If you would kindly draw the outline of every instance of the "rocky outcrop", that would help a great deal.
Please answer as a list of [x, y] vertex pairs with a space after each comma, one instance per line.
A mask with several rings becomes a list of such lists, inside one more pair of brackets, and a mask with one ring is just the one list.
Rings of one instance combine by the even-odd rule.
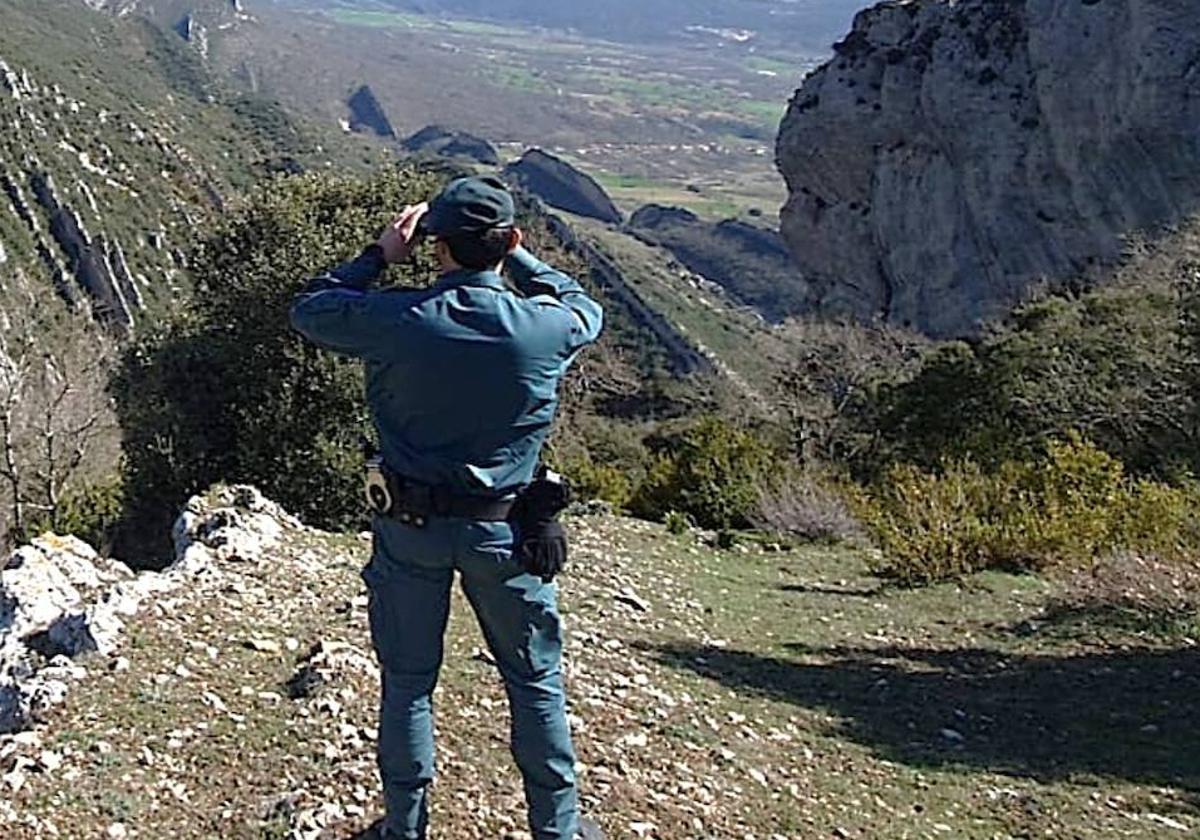
[[208, 57], [209, 51], [209, 36], [208, 29], [197, 17], [195, 13], [189, 12], [176, 23], [174, 28], [177, 34], [186, 41], [194, 46], [203, 57]]
[[395, 138], [395, 131], [378, 99], [369, 85], [361, 85], [347, 101], [350, 114], [349, 126], [351, 131], [359, 133], [367, 133], [386, 138]]
[[559, 217], [547, 214], [545, 220], [550, 231], [566, 249], [578, 255], [587, 263], [591, 280], [600, 288], [609, 299], [624, 309], [633, 323], [650, 334], [666, 355], [670, 369], [678, 377], [714, 370], [712, 362], [676, 327], [659, 311], [648, 303], [627, 279], [616, 262], [598, 248], [576, 234], [569, 224]]
[[221, 488], [192, 499], [174, 527], [175, 562], [164, 571], [135, 574], [126, 564], [99, 556], [91, 547], [74, 538], [47, 535], [13, 552], [0, 569], [0, 734], [31, 728], [48, 710], [65, 699], [72, 681], [86, 675], [89, 661], [74, 661], [85, 654], [110, 659], [119, 651], [126, 623], [148, 602], [203, 576], [218, 574], [222, 563], [256, 563], [278, 542], [285, 528], [299, 528], [299, 522], [250, 487]]
[[104, 242], [95, 242], [78, 213], [61, 198], [50, 175], [38, 170], [31, 175], [31, 188], [37, 201], [48, 215], [49, 231], [68, 261], [69, 269], [82, 289], [88, 294], [98, 318], [123, 333], [128, 333], [133, 327], [133, 315], [122, 284], [115, 274], [109, 258], [113, 250]]
[[711, 224], [683, 208], [648, 204], [630, 216], [629, 231], [649, 244], [665, 248], [689, 270], [717, 284], [733, 299], [751, 307], [768, 320], [780, 321], [789, 316], [804, 313], [808, 299], [808, 290], [793, 262], [786, 246], [777, 231], [733, 219]]
[[498, 152], [487, 140], [468, 133], [434, 125], [422, 129], [405, 140], [403, 146], [407, 151], [417, 154], [430, 154], [442, 157], [456, 157], [467, 158], [489, 166], [499, 166], [501, 162]]
[[620, 224], [623, 220], [622, 214], [602, 187], [595, 179], [559, 158], [539, 149], [531, 149], [520, 160], [508, 166], [504, 171], [504, 175], [556, 209], [614, 224]]
[[778, 138], [777, 159], [791, 194], [782, 214], [782, 231], [811, 288], [811, 304], [819, 310], [911, 326], [938, 337], [971, 333], [983, 320], [1002, 314], [1042, 281], [1075, 277], [1118, 257], [1125, 234], [1153, 230], [1200, 210], [1200, 3], [1166, 0], [912, 0], [885, 3], [862, 13], [830, 62], [809, 77], [792, 102]]

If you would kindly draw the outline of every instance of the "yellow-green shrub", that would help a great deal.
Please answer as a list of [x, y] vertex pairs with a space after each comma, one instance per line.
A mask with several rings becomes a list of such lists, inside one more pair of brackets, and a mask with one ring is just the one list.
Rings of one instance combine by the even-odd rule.
[[759, 489], [762, 478], [778, 464], [778, 457], [770, 445], [752, 431], [716, 417], [706, 417], [678, 436], [665, 441], [633, 496], [630, 506], [635, 515], [658, 521], [671, 511], [687, 514], [701, 527], [720, 529], [748, 526], [752, 523], [760, 496]]
[[1037, 570], [1060, 564], [1079, 564], [1118, 548], [1173, 556], [1198, 546], [1194, 493], [1149, 481], [1130, 481], [1119, 461], [1089, 443], [1075, 438], [1047, 444], [1045, 456], [1037, 461], [1009, 461], [988, 472], [968, 460], [947, 463], [936, 473], [905, 465], [893, 467], [879, 483], [856, 497], [854, 507], [883, 552], [875, 571], [906, 583], [923, 583], [958, 577], [988, 568]]
[[61, 498], [54, 516], [45, 515], [34, 519], [27, 529], [26, 537], [49, 531], [77, 536], [102, 553], [107, 553], [111, 547], [114, 531], [124, 512], [125, 493], [123, 484], [119, 477], [112, 479], [68, 489]]
[[589, 457], [572, 460], [562, 467], [562, 472], [570, 479], [572, 488], [576, 497], [581, 500], [600, 500], [622, 509], [628, 506], [633, 493], [633, 484], [627, 473], [617, 466], [596, 463]]

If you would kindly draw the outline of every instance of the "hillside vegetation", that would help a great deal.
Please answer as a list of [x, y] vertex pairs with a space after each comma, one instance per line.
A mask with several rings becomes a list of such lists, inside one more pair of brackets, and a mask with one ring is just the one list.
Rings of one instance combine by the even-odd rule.
[[[12, 129], [0, 141], [0, 337], [0, 530], [17, 550], [0, 570], [0, 729], [0, 835], [45, 836], [353, 838], [379, 813], [373, 751], [377, 674], [367, 646], [365, 598], [357, 571], [368, 549], [360, 487], [367, 422], [360, 365], [316, 350], [289, 330], [286, 309], [305, 279], [361, 250], [400, 206], [430, 196], [448, 178], [492, 164], [397, 157], [394, 141], [335, 130], [346, 96], [360, 89], [389, 135], [454, 89], [456, 109], [496, 123], [504, 159], [524, 133], [558, 125], [570, 162], [590, 161], [610, 183], [623, 161], [648, 159], [600, 219], [560, 218], [523, 193], [520, 218], [536, 253], [578, 277], [606, 308], [606, 334], [571, 370], [546, 460], [571, 478], [581, 499], [568, 518], [575, 557], [562, 589], [569, 625], [568, 670], [586, 806], [614, 838], [1156, 838], [1200, 833], [1197, 693], [1200, 576], [1200, 222], [1189, 220], [1143, 244], [1127, 240], [1108, 284], [1078, 271], [1054, 289], [1038, 290], [966, 341], [937, 341], [894, 325], [805, 318], [808, 277], [793, 277], [760, 207], [762, 137], [727, 138], [729, 111], [786, 69], [734, 47], [697, 54], [675, 42], [659, 52], [507, 23], [417, 13], [401, 4], [269, 5], [200, 45], [162, 28], [176, 6], [147, 4], [167, 18], [0, 0], [0, 115]], [[520, 786], [505, 756], [501, 684], [458, 600], [439, 703], [443, 755], [434, 816], [444, 837], [519, 840]], [[429, 247], [385, 282], [421, 287], [436, 276]], [[621, 217], [663, 182], [702, 212], [655, 206]], [[413, 89], [345, 75], [392, 74], [400, 64], [423, 72]], [[580, 98], [557, 90], [600, 64], [604, 78]], [[664, 54], [674, 63], [646, 87], [629, 81]], [[71, 531], [145, 575], [45, 531]], [[887, 4], [901, 21], [933, 4]], [[767, 18], [793, 4], [758, 3]]]
[[[1086, 590], [1001, 574], [914, 592], [880, 588], [855, 551], [810, 548], [791, 553], [713, 550], [696, 531], [672, 537], [659, 526], [611, 517], [571, 518], [576, 557], [562, 587], [568, 634], [566, 664], [586, 808], [615, 840], [639, 838], [852, 838], [1187, 837], [1200, 826], [1193, 796], [1200, 785], [1196, 669], [1195, 625], [1175, 624], [1167, 596], [1158, 623], [1120, 625], [1088, 605]], [[366, 596], [357, 572], [368, 546], [359, 536], [333, 536], [280, 521], [283, 530], [208, 502], [194, 504], [193, 534], [213, 534], [209, 562], [192, 566], [193, 581], [133, 620], [116, 670], [105, 660], [84, 660], [66, 701], [37, 732], [0, 737], [8, 794], [0, 805], [0, 826], [13, 840], [49, 836], [355, 838], [381, 807], [373, 762], [377, 669], [366, 646]], [[441, 684], [436, 695], [441, 752], [432, 815], [439, 836], [464, 840], [527, 837], [520, 828], [521, 788], [503, 737], [503, 688], [464, 600], [456, 592]]]

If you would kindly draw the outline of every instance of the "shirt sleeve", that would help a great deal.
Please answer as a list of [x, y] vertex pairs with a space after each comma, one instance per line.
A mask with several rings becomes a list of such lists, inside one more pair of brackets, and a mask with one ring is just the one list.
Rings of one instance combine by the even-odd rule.
[[397, 312], [404, 310], [407, 299], [420, 297], [412, 292], [380, 291], [371, 289], [387, 265], [381, 254], [376, 248], [370, 248], [357, 258], [311, 280], [297, 297], [290, 311], [290, 320], [294, 329], [314, 344], [337, 353], [361, 359], [381, 360], [385, 347], [383, 339], [388, 338], [388, 347], [394, 347], [396, 332], [387, 328], [394, 322]]
[[580, 325], [576, 346], [581, 347], [595, 342], [599, 337], [603, 328], [603, 308], [592, 299], [576, 280], [560, 272], [533, 256], [527, 249], [520, 247], [506, 261], [507, 273], [514, 287], [525, 297], [547, 296], [552, 297], [571, 310]]

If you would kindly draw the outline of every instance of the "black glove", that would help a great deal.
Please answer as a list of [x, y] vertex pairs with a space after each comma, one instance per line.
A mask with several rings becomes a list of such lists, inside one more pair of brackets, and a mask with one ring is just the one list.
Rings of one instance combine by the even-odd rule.
[[570, 487], [563, 479], [542, 468], [537, 479], [522, 492], [515, 503], [510, 519], [517, 530], [516, 558], [526, 572], [539, 577], [546, 583], [550, 583], [564, 568], [567, 558], [567, 542], [565, 532], [557, 517], [567, 507], [571, 499]]
[[567, 541], [565, 531], [561, 523], [554, 519], [518, 526], [517, 560], [526, 572], [541, 578], [543, 582], [549, 584], [564, 568], [567, 558]]

